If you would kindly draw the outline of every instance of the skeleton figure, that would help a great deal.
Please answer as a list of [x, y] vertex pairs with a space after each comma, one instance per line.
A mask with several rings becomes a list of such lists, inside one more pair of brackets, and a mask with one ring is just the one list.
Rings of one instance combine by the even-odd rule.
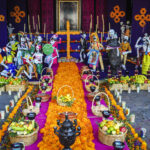
[[90, 46], [90, 50], [87, 55], [88, 57], [88, 62], [91, 66], [92, 64], [93, 70], [94, 71], [96, 71], [96, 67], [98, 66], [98, 61], [99, 61], [101, 68], [102, 72], [104, 72], [104, 68], [102, 56], [100, 50], [103, 49], [103, 45], [99, 42], [99, 39], [97, 33], [92, 33], [90, 37], [91, 44]]
[[11, 23], [7, 26], [7, 27], [9, 35], [11, 35], [13, 32], [15, 28], [13, 27]]
[[43, 55], [44, 54], [40, 53], [41, 49], [41, 46], [39, 45], [36, 46], [36, 51], [33, 56], [34, 60], [35, 65], [36, 63], [37, 73], [40, 74], [41, 74], [41, 73], [43, 66]]
[[80, 40], [81, 44], [80, 57], [80, 62], [82, 62], [86, 63], [87, 59], [86, 48], [87, 50], [87, 44], [86, 37], [86, 33], [83, 33], [83, 34]]
[[8, 75], [15, 76], [16, 72], [16, 67], [13, 62], [14, 57], [13, 56], [12, 54], [11, 56], [11, 51], [8, 47], [4, 47], [3, 50], [6, 54], [6, 56], [4, 56], [2, 62], [1, 60], [1, 65], [4, 66], [5, 69], [0, 73], [2, 75], [6, 77], [10, 76]]
[[[150, 38], [147, 33], [146, 33], [143, 38], [139, 37], [136, 43], [135, 48], [137, 48], [137, 58], [141, 57], [140, 56], [139, 51], [141, 48], [143, 51], [142, 67], [142, 74], [147, 75], [147, 73], [150, 69]], [[142, 40], [142, 44], [139, 44], [141, 40]]]
[[123, 41], [120, 45], [120, 49], [119, 47], [121, 54], [121, 59], [123, 63], [122, 66], [123, 69], [126, 70], [126, 66], [127, 56], [130, 52], [131, 54], [131, 47], [129, 41], [128, 43], [129, 37], [125, 35], [124, 34]]
[[110, 29], [108, 33], [108, 36], [106, 45], [106, 49], [108, 52], [108, 56], [112, 72], [112, 75], [116, 75], [119, 70], [120, 70], [121, 66], [121, 57], [119, 49], [120, 44], [119, 44], [117, 35], [113, 29]]

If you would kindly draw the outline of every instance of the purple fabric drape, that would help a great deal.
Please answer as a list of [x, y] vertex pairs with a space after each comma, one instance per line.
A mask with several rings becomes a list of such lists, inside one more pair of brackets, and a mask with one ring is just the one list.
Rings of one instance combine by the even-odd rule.
[[7, 21], [7, 14], [6, 16], [7, 11], [6, 6], [6, 1], [4, 0], [0, 0], [0, 13], [1, 17], [0, 26], [0, 48], [4, 47], [6, 45], [7, 41], [7, 24], [6, 19]]
[[82, 0], [82, 30], [86, 32], [89, 32], [90, 26], [90, 17], [92, 13], [92, 31], [94, 28], [94, 0]]
[[40, 16], [40, 0], [28, 0], [28, 13], [30, 20], [30, 21], [31, 32], [36, 32], [37, 30], [37, 25], [38, 27], [38, 32], [39, 30], [39, 25], [38, 16]]
[[49, 33], [54, 30], [54, 6], [55, 8], [53, 0], [42, 0], [42, 32], [44, 32], [44, 24], [46, 24], [46, 33]]
[[146, 8], [147, 11], [145, 15], [150, 14], [150, 2], [147, 0], [133, 0], [133, 4], [132, 17], [132, 33], [131, 31], [132, 35], [131, 39], [132, 43], [132, 47], [133, 55], [136, 55], [136, 51], [135, 47], [134, 47], [139, 36], [140, 37], [141, 37], [145, 34], [143, 33], [147, 33], [150, 34], [150, 22], [146, 22], [146, 26], [143, 28], [139, 25], [139, 21], [136, 21], [134, 17], [135, 17], [135, 15], [139, 14], [140, 16], [140, 12], [141, 8]]
[[106, 32], [108, 28], [107, 19], [107, 10], [106, 12], [107, 8], [107, 4], [106, 0], [96, 0], [96, 17], [99, 16], [99, 26], [98, 31], [99, 29], [102, 33], [103, 29], [102, 14], [104, 16], [104, 20], [105, 26], [104, 31]]

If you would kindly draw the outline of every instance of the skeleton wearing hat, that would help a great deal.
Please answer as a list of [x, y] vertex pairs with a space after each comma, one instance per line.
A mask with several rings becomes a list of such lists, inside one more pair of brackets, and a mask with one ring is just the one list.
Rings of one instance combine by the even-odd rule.
[[[150, 38], [147, 33], [145, 33], [143, 38], [141, 37], [139, 37], [136, 43], [135, 48], [137, 48], [137, 57], [141, 57], [139, 56], [140, 54], [139, 53], [139, 49], [142, 49], [143, 51], [142, 67], [142, 74], [147, 75], [147, 73], [150, 69]], [[141, 42], [142, 42], [142, 44], [138, 44]]]
[[[101, 52], [99, 51], [103, 49], [103, 45], [99, 42], [99, 38], [97, 34], [98, 33], [93, 32], [95, 33], [93, 33], [90, 35], [90, 39], [91, 43], [90, 48], [91, 49], [88, 54], [87, 54], [89, 58], [88, 59], [88, 63], [91, 62], [95, 61], [95, 64], [91, 65], [93, 66], [93, 71], [96, 71], [96, 67], [98, 66], [98, 61], [99, 61], [102, 72], [104, 72], [104, 66]], [[93, 59], [92, 57], [93, 55]]]

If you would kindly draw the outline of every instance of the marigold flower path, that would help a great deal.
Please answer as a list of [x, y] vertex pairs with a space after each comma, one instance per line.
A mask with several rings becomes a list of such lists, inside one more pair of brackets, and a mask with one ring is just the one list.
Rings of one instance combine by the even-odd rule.
[[[64, 85], [67, 85], [71, 86], [75, 94], [76, 99], [72, 106], [73, 107], [63, 107], [58, 105], [56, 101], [57, 100], [53, 100], [49, 103], [49, 107], [47, 113], [46, 112], [47, 117], [46, 121], [45, 126], [40, 132], [43, 133], [43, 137], [42, 141], [38, 144], [39, 149], [42, 150], [50, 150], [54, 149], [55, 150], [59, 150], [63, 148], [60, 144], [59, 141], [58, 137], [54, 134], [54, 130], [53, 127], [57, 125], [56, 121], [58, 118], [58, 113], [64, 112], [67, 111], [71, 111], [77, 113], [78, 113], [77, 120], [78, 124], [81, 128], [81, 135], [77, 138], [75, 143], [72, 147], [73, 150], [94, 150], [95, 148], [95, 144], [91, 141], [94, 139], [93, 134], [93, 129], [90, 121], [87, 117], [87, 105], [84, 98], [84, 92], [83, 87], [78, 68], [76, 64], [72, 62], [67, 62], [69, 63], [60, 63], [58, 68], [57, 73], [55, 76], [53, 84], [52, 97], [56, 96], [58, 89]], [[63, 94], [70, 92], [68, 88], [67, 88], [63, 90]]]

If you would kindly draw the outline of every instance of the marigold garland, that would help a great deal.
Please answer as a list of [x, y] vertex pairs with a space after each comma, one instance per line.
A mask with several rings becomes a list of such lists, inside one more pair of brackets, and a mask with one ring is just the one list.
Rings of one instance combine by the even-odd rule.
[[[110, 91], [106, 88], [105, 89], [105, 90], [109, 97], [112, 105], [113, 106], [119, 111], [119, 118], [123, 120], [126, 120], [126, 118], [124, 114], [123, 109], [120, 105], [117, 105], [116, 101]], [[135, 139], [136, 139], [140, 142], [142, 143], [141, 148], [143, 150], [147, 150], [147, 143], [143, 140], [141, 139], [143, 138], [138, 137], [138, 132], [137, 134], [134, 128], [133, 128], [131, 124], [127, 122], [127, 126], [130, 128], [133, 135]], [[139, 147], [138, 145], [136, 148]], [[134, 147], [132, 148], [135, 150]]]
[[[78, 68], [75, 63], [71, 62], [67, 62], [69, 63], [60, 63], [57, 72], [54, 79], [53, 86], [52, 97], [56, 96], [59, 89], [61, 87], [64, 85], [68, 85], [71, 86], [75, 94], [76, 99], [72, 106], [73, 107], [63, 107], [58, 105], [56, 101], [56, 100], [53, 99], [49, 104], [49, 106], [48, 110], [46, 114], [47, 118], [44, 128], [39, 131], [45, 135], [43, 135], [43, 139], [38, 145], [39, 149], [42, 150], [52, 150], [50, 149], [58, 150], [63, 148], [63, 147], [59, 142], [59, 141], [58, 137], [54, 134], [54, 130], [53, 127], [57, 126], [57, 124], [56, 120], [60, 118], [58, 114], [64, 112], [69, 111], [77, 113], [77, 120], [78, 124], [81, 128], [81, 135], [77, 138], [75, 143], [72, 147], [73, 150], [80, 150], [84, 149], [89, 150], [95, 150], [95, 145], [92, 141], [94, 138], [93, 133], [93, 129], [90, 121], [87, 117], [87, 112], [86, 103], [84, 97], [84, 92], [83, 87]], [[60, 95], [63, 94], [67, 94], [72, 91], [68, 88], [65, 88]]]
[[[33, 88], [33, 86], [29, 86], [26, 92], [18, 101], [12, 112], [9, 114], [8, 119], [12, 119], [14, 117], [22, 103], [22, 102], [32, 90]], [[2, 129], [0, 131], [0, 141], [1, 143], [2, 138], [5, 134], [6, 130], [7, 132], [8, 127], [11, 122], [11, 121], [7, 122], [4, 122], [3, 126], [2, 124]]]

